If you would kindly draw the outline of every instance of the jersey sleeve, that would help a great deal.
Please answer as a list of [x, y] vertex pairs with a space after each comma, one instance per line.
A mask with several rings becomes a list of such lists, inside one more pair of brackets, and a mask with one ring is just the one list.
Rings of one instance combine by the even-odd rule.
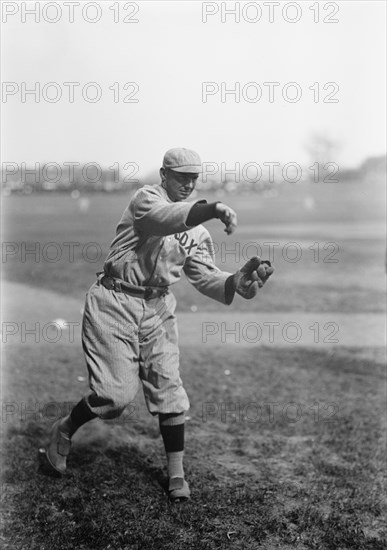
[[132, 200], [131, 207], [135, 229], [148, 235], [165, 236], [185, 231], [191, 227], [185, 224], [189, 213], [194, 203], [176, 202], [168, 202], [155, 191], [151, 189], [140, 189]]
[[183, 268], [185, 274], [192, 285], [201, 293], [217, 301], [227, 305], [231, 303], [234, 293], [232, 293], [232, 299], [228, 294], [226, 297], [226, 281], [232, 274], [228, 272], [221, 271], [215, 264], [215, 256], [213, 243], [208, 231], [203, 228], [203, 238], [195, 251], [194, 255], [187, 258]]

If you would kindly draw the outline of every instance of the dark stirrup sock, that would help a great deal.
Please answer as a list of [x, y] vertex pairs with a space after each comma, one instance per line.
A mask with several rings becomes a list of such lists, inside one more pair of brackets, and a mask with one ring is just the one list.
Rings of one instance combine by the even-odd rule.
[[62, 420], [61, 425], [62, 430], [66, 433], [71, 437], [82, 425], [93, 419], [97, 417], [97, 415], [91, 411], [83, 397], [75, 406], [72, 410], [71, 413]]
[[176, 414], [159, 414], [159, 420], [160, 430], [163, 440], [167, 457], [167, 467], [169, 479], [178, 478], [184, 478], [183, 460], [184, 452], [184, 426], [185, 417], [184, 413]]

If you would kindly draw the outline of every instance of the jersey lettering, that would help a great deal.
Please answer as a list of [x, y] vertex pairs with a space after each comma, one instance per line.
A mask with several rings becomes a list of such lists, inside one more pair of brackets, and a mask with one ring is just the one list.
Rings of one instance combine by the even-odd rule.
[[193, 248], [198, 246], [198, 242], [197, 244], [191, 237], [191, 241], [190, 244], [186, 246], [189, 237], [186, 231], [182, 233], [178, 233], [174, 235], [176, 240], [179, 241], [180, 245], [186, 250], [188, 255], [189, 255], [192, 249]]

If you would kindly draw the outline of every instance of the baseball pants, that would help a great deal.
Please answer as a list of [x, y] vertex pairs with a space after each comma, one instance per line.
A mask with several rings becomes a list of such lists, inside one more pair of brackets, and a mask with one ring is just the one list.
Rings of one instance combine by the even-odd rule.
[[101, 418], [108, 419], [118, 417], [128, 404], [134, 400], [141, 382], [147, 407], [151, 414], [166, 413], [181, 413], [189, 409], [189, 401], [180, 377], [177, 324], [175, 315], [176, 299], [171, 292], [162, 297], [146, 300], [131, 296], [124, 293], [107, 289], [97, 280], [87, 292], [82, 325], [82, 343], [89, 375], [90, 392], [84, 397], [92, 412]]

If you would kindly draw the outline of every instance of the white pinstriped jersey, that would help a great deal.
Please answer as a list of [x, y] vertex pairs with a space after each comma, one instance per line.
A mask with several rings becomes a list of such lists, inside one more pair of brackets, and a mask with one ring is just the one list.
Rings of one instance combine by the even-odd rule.
[[183, 270], [189, 281], [202, 293], [220, 302], [225, 303], [224, 283], [231, 273], [221, 271], [215, 265], [214, 247], [209, 233], [202, 224], [192, 228], [185, 224], [188, 214], [194, 203], [174, 202], [170, 200], [165, 189], [160, 184], [155, 186], [145, 185], [134, 194], [117, 227], [116, 236], [111, 245], [109, 253], [104, 265], [105, 273], [135, 285], [156, 286], [168, 286], [178, 282]]

